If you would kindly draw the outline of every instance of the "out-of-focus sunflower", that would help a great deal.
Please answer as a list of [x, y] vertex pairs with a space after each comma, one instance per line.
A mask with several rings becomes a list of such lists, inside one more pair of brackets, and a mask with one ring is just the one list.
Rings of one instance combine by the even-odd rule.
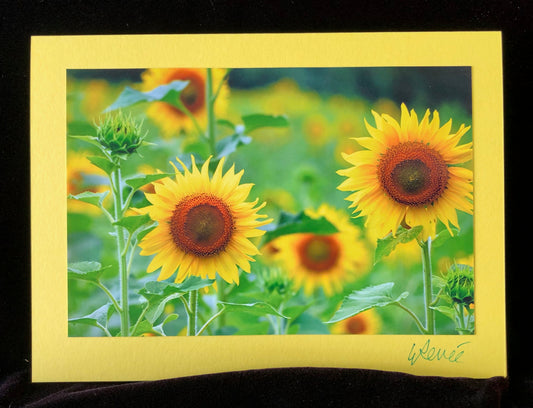
[[158, 223], [157, 227], [146, 235], [138, 245], [142, 248], [141, 255], [155, 255], [147, 269], [149, 273], [161, 269], [158, 280], [168, 279], [177, 271], [176, 282], [182, 282], [187, 276], [198, 276], [204, 278], [215, 279], [217, 272], [227, 283], [239, 282], [238, 266], [249, 274], [251, 257], [260, 253], [250, 239], [265, 234], [258, 228], [272, 221], [257, 213], [265, 204], [255, 207], [258, 201], [250, 202], [245, 201], [253, 185], [249, 184], [238, 185], [244, 171], [234, 174], [234, 165], [223, 176], [222, 171], [224, 159], [220, 161], [211, 179], [208, 172], [210, 159], [205, 162], [200, 172], [192, 156], [192, 172], [185, 168], [183, 174], [176, 168], [176, 179], [165, 178], [154, 184], [155, 193], [145, 195], [153, 205], [140, 209]]
[[376, 229], [378, 236], [382, 237], [391, 232], [395, 234], [400, 224], [411, 226], [423, 226], [421, 237], [425, 240], [436, 235], [436, 224], [439, 219], [451, 233], [450, 224], [459, 228], [456, 210], [473, 214], [473, 172], [459, 165], [472, 159], [472, 142], [459, 145], [460, 139], [471, 128], [463, 125], [454, 133], [450, 133], [452, 124], [451, 120], [441, 127], [438, 111], [434, 111], [432, 121], [429, 120], [430, 113], [429, 108], [420, 122], [414, 110], [409, 111], [402, 103], [400, 124], [387, 114], [380, 115], [373, 111], [376, 124], [376, 129], [364, 121], [371, 137], [360, 137], [355, 140], [366, 149], [343, 156], [353, 167], [337, 171], [339, 175], [348, 177], [338, 188], [343, 191], [355, 191], [347, 197], [358, 216], [367, 216], [367, 227]]
[[[150, 68], [143, 72], [141, 76], [142, 82], [141, 91], [149, 91], [161, 85], [167, 84], [175, 80], [188, 81], [190, 82], [181, 93], [181, 101], [201, 126], [205, 126], [207, 120], [206, 87], [207, 70], [194, 68]], [[147, 108], [147, 115], [161, 128], [163, 136], [167, 138], [178, 134], [182, 131], [187, 133], [194, 132], [194, 123], [186, 114], [177, 108], [165, 102], [154, 102]], [[215, 112], [218, 116], [226, 112], [229, 88], [226, 81], [222, 82], [227, 72], [225, 69], [212, 69], [214, 91], [222, 84], [215, 104]]]
[[355, 315], [348, 318], [332, 324], [330, 330], [332, 334], [364, 334], [371, 335], [380, 333], [382, 324], [381, 318], [374, 308], [372, 308]]
[[[95, 166], [87, 159], [88, 153], [83, 151], [76, 152], [72, 151], [68, 151], [67, 156], [67, 164], [66, 168], [67, 178], [67, 195], [78, 195], [85, 191], [96, 193], [100, 193], [109, 189], [107, 182], [107, 176], [102, 170]], [[71, 212], [84, 212], [92, 214], [100, 214], [100, 209], [93, 205], [79, 200], [71, 199], [67, 203], [67, 210]]]
[[332, 133], [331, 129], [331, 125], [328, 120], [322, 113], [316, 113], [305, 116], [302, 126], [303, 133], [311, 146], [319, 147], [324, 145], [331, 137]]
[[96, 79], [94, 80], [88, 81], [83, 91], [83, 98], [81, 102], [81, 109], [89, 122], [94, 122], [109, 104], [109, 84], [106, 80]]
[[305, 211], [309, 216], [315, 218], [324, 217], [336, 227], [339, 232], [332, 234], [299, 233], [282, 236], [273, 241], [272, 245], [276, 250], [271, 255], [282, 265], [290, 277], [294, 280], [296, 287], [304, 286], [304, 291], [309, 294], [319, 287], [323, 288], [325, 294], [330, 295], [335, 292], [341, 292], [345, 283], [353, 281], [368, 272], [371, 260], [366, 241], [362, 238], [360, 229], [349, 221], [348, 215], [323, 203], [317, 211]]

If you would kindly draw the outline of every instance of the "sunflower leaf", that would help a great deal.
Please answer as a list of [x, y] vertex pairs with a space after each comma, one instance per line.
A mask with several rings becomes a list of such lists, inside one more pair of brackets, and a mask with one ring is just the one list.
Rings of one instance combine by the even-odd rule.
[[212, 284], [213, 280], [202, 279], [198, 277], [192, 276], [180, 284], [166, 282], [154, 281], [147, 282], [144, 287], [138, 293], [148, 300], [148, 308], [145, 314], [145, 318], [153, 324], [161, 315], [163, 313], [165, 305], [170, 301], [179, 298], [190, 291], [203, 288]]
[[159, 173], [157, 174], [153, 174], [130, 178], [125, 180], [126, 184], [135, 190], [137, 190], [142, 187], [155, 181], [168, 177], [174, 176], [174, 173]]
[[72, 195], [71, 193], [68, 197], [69, 199], [73, 199], [85, 202], [96, 206], [100, 208], [101, 208], [103, 200], [107, 195], [110, 191], [101, 192], [103, 193], [98, 193], [87, 191], [86, 191], [76, 195]]
[[103, 149], [102, 145], [101, 145], [96, 136], [86, 135], [68, 135], [68, 137], [84, 141], [98, 147], [101, 151]]
[[398, 302], [408, 296], [408, 292], [404, 292], [397, 297], [393, 297], [392, 294], [393, 282], [389, 282], [383, 284], [367, 287], [363, 289], [354, 291], [344, 298], [340, 308], [335, 312], [332, 318], [325, 323], [334, 323], [348, 318], [369, 309], [377, 307], [384, 307]]
[[85, 316], [74, 318], [69, 319], [68, 322], [72, 324], [84, 324], [94, 326], [106, 331], [108, 321], [115, 309], [111, 303], [107, 303], [93, 312]]
[[225, 302], [217, 302], [224, 307], [224, 312], [243, 312], [252, 314], [257, 316], [274, 315], [284, 318], [289, 319], [289, 318], [281, 313], [277, 310], [271, 305], [265, 302], [260, 302], [245, 304], [241, 304]]
[[68, 266], [68, 278], [96, 282], [99, 280], [103, 272], [107, 269], [111, 267], [111, 265], [104, 267], [98, 262], [90, 261], [71, 263]]
[[113, 225], [117, 225], [126, 228], [129, 233], [132, 234], [141, 227], [145, 225], [153, 222], [148, 214], [142, 214], [144, 215], [127, 216], [118, 221], [113, 223]]
[[149, 91], [145, 92], [139, 91], [127, 86], [112, 104], [104, 110], [104, 113], [114, 110], [131, 106], [143, 102], [152, 102], [159, 101], [168, 103], [179, 108], [180, 95], [184, 88], [188, 85], [189, 81], [184, 81], [176, 80], [167, 84], [161, 85]]
[[451, 227], [450, 230], [446, 229], [443, 230], [438, 233], [436, 237], [432, 240], [431, 244], [433, 248], [441, 247], [444, 244], [451, 238], [455, 237], [459, 233], [459, 229]]
[[252, 114], [241, 117], [242, 118], [246, 134], [260, 128], [267, 127], [287, 127], [289, 124], [287, 117], [283, 115]]
[[243, 134], [236, 133], [219, 140], [216, 144], [217, 157], [215, 158], [218, 160], [230, 154], [236, 150], [239, 146], [249, 144], [252, 140], [252, 138]]
[[96, 156], [88, 156], [87, 159], [94, 165], [103, 170], [106, 174], [110, 175], [117, 169], [117, 165], [111, 161], [104, 157]]
[[455, 322], [455, 312], [453, 308], [452, 307], [444, 306], [430, 306], [430, 308], [439, 312], [444, 315], [450, 319]]
[[377, 239], [377, 245], [376, 250], [374, 256], [374, 264], [378, 263], [382, 259], [387, 256], [391, 254], [398, 244], [407, 243], [417, 238], [422, 230], [423, 226], [416, 226], [409, 229], [406, 229], [402, 227], [399, 228], [395, 237], [391, 234], [382, 239]]
[[277, 224], [273, 229], [269, 230], [264, 234], [262, 244], [263, 245], [281, 236], [290, 234], [299, 233], [330, 234], [338, 232], [337, 228], [324, 217], [316, 218], [312, 218], [303, 212], [296, 214], [287, 213], [282, 211]]
[[179, 318], [179, 315], [174, 313], [173, 314], [169, 314], [159, 325], [155, 326], [154, 325], [154, 330], [164, 335], [165, 335], [165, 333], [163, 327], [165, 325], [170, 322], [175, 320]]

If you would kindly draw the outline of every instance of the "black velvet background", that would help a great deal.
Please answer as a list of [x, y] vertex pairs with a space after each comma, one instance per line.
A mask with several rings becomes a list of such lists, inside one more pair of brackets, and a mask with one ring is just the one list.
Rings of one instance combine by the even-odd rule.
[[[73, 0], [68, 2], [41, 0], [20, 2], [0, 2], [1, 44], [0, 51], [1, 85], [0, 157], [1, 171], [0, 283], [0, 407], [74, 407], [167, 406], [300, 407], [317, 406], [342, 407], [533, 407], [533, 361], [529, 331], [531, 323], [531, 261], [528, 257], [530, 242], [529, 196], [531, 172], [526, 169], [531, 136], [531, 28], [533, 13], [530, 1], [412, 1], [395, 3], [384, 1], [275, 2], [269, 1], [145, 1], [114, 2]], [[506, 191], [506, 284], [507, 302], [508, 376], [485, 379], [427, 377], [371, 370], [302, 367], [243, 371], [149, 382], [117, 383], [30, 383], [31, 359], [30, 295], [29, 71], [30, 35], [190, 33], [322, 32], [417, 31], [462, 31], [502, 30], [504, 64]]]

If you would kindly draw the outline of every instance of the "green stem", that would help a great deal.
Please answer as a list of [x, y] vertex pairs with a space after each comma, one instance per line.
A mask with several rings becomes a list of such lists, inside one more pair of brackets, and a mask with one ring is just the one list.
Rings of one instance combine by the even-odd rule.
[[193, 290], [189, 292], [189, 310], [190, 310], [188, 318], [189, 318], [188, 325], [188, 336], [196, 336], [197, 318], [198, 296], [198, 290]]
[[[121, 334], [123, 338], [129, 335], [129, 317], [128, 294], [128, 277], [126, 263], [125, 240], [123, 227], [115, 225], [118, 264], [119, 270], [119, 276], [121, 292]], [[122, 194], [121, 179], [120, 164], [118, 163], [118, 168], [114, 171], [111, 179], [114, 199], [115, 222], [121, 221], [123, 215], [122, 206]]]
[[98, 280], [95, 284], [97, 286], [107, 295], [113, 304], [115, 308], [119, 314], [123, 312], [122, 311], [116, 300], [109, 290]]
[[434, 310], [430, 308], [433, 302], [432, 287], [431, 246], [431, 237], [429, 237], [427, 241], [421, 243], [422, 252], [423, 274], [424, 296], [426, 327], [427, 334], [435, 334], [435, 321]]
[[204, 131], [203, 130], [192, 113], [190, 111], [180, 100], [176, 104], [178, 108], [179, 109], [184, 113], [187, 115], [187, 116], [192, 122], [194, 126], [200, 137], [205, 137]]
[[224, 306], [221, 309], [208, 320], [196, 334], [198, 336], [202, 334], [203, 332], [210, 324], [212, 322], [223, 313], [225, 309]]
[[212, 155], [216, 158], [217, 155], [216, 148], [215, 117], [214, 110], [214, 103], [215, 101], [213, 97], [213, 86], [212, 69], [207, 67], [206, 90], [206, 102], [208, 125], [207, 130], [208, 142], [209, 142]]
[[393, 304], [399, 307], [408, 313], [414, 320], [416, 324], [419, 329], [423, 334], [427, 334], [427, 331], [424, 327], [422, 323], [416, 315], [415, 313], [405, 306], [398, 302], [397, 302]]

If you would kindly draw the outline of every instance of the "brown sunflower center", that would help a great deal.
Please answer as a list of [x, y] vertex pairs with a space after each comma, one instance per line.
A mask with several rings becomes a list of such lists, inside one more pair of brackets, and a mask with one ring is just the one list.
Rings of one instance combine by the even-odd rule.
[[338, 242], [333, 237], [324, 235], [310, 235], [303, 239], [298, 248], [298, 253], [301, 261], [304, 266], [311, 271], [319, 273], [326, 271], [336, 265], [340, 254], [340, 248]]
[[449, 174], [447, 165], [439, 153], [427, 145], [420, 142], [405, 142], [392, 147], [385, 153], [378, 167], [379, 178], [381, 185], [391, 198], [402, 204], [414, 206], [422, 206], [432, 203], [441, 196], [447, 186]]
[[176, 72], [174, 76], [170, 78], [169, 82], [175, 80], [189, 81], [189, 83], [182, 91], [180, 95], [181, 101], [190, 112], [194, 114], [201, 110], [203, 108], [205, 99], [205, 82], [201, 75], [194, 71], [182, 70], [177, 72]]
[[227, 205], [219, 198], [206, 194], [201, 194], [185, 197], [175, 208], [170, 221], [170, 229], [173, 240], [176, 245], [186, 253], [192, 253], [198, 256], [208, 256], [216, 254], [223, 250], [229, 242], [233, 233], [234, 223], [233, 217]]
[[367, 328], [367, 323], [364, 318], [363, 319], [360, 315], [356, 315], [346, 320], [345, 327], [347, 332], [351, 334], [359, 334], [364, 333]]

